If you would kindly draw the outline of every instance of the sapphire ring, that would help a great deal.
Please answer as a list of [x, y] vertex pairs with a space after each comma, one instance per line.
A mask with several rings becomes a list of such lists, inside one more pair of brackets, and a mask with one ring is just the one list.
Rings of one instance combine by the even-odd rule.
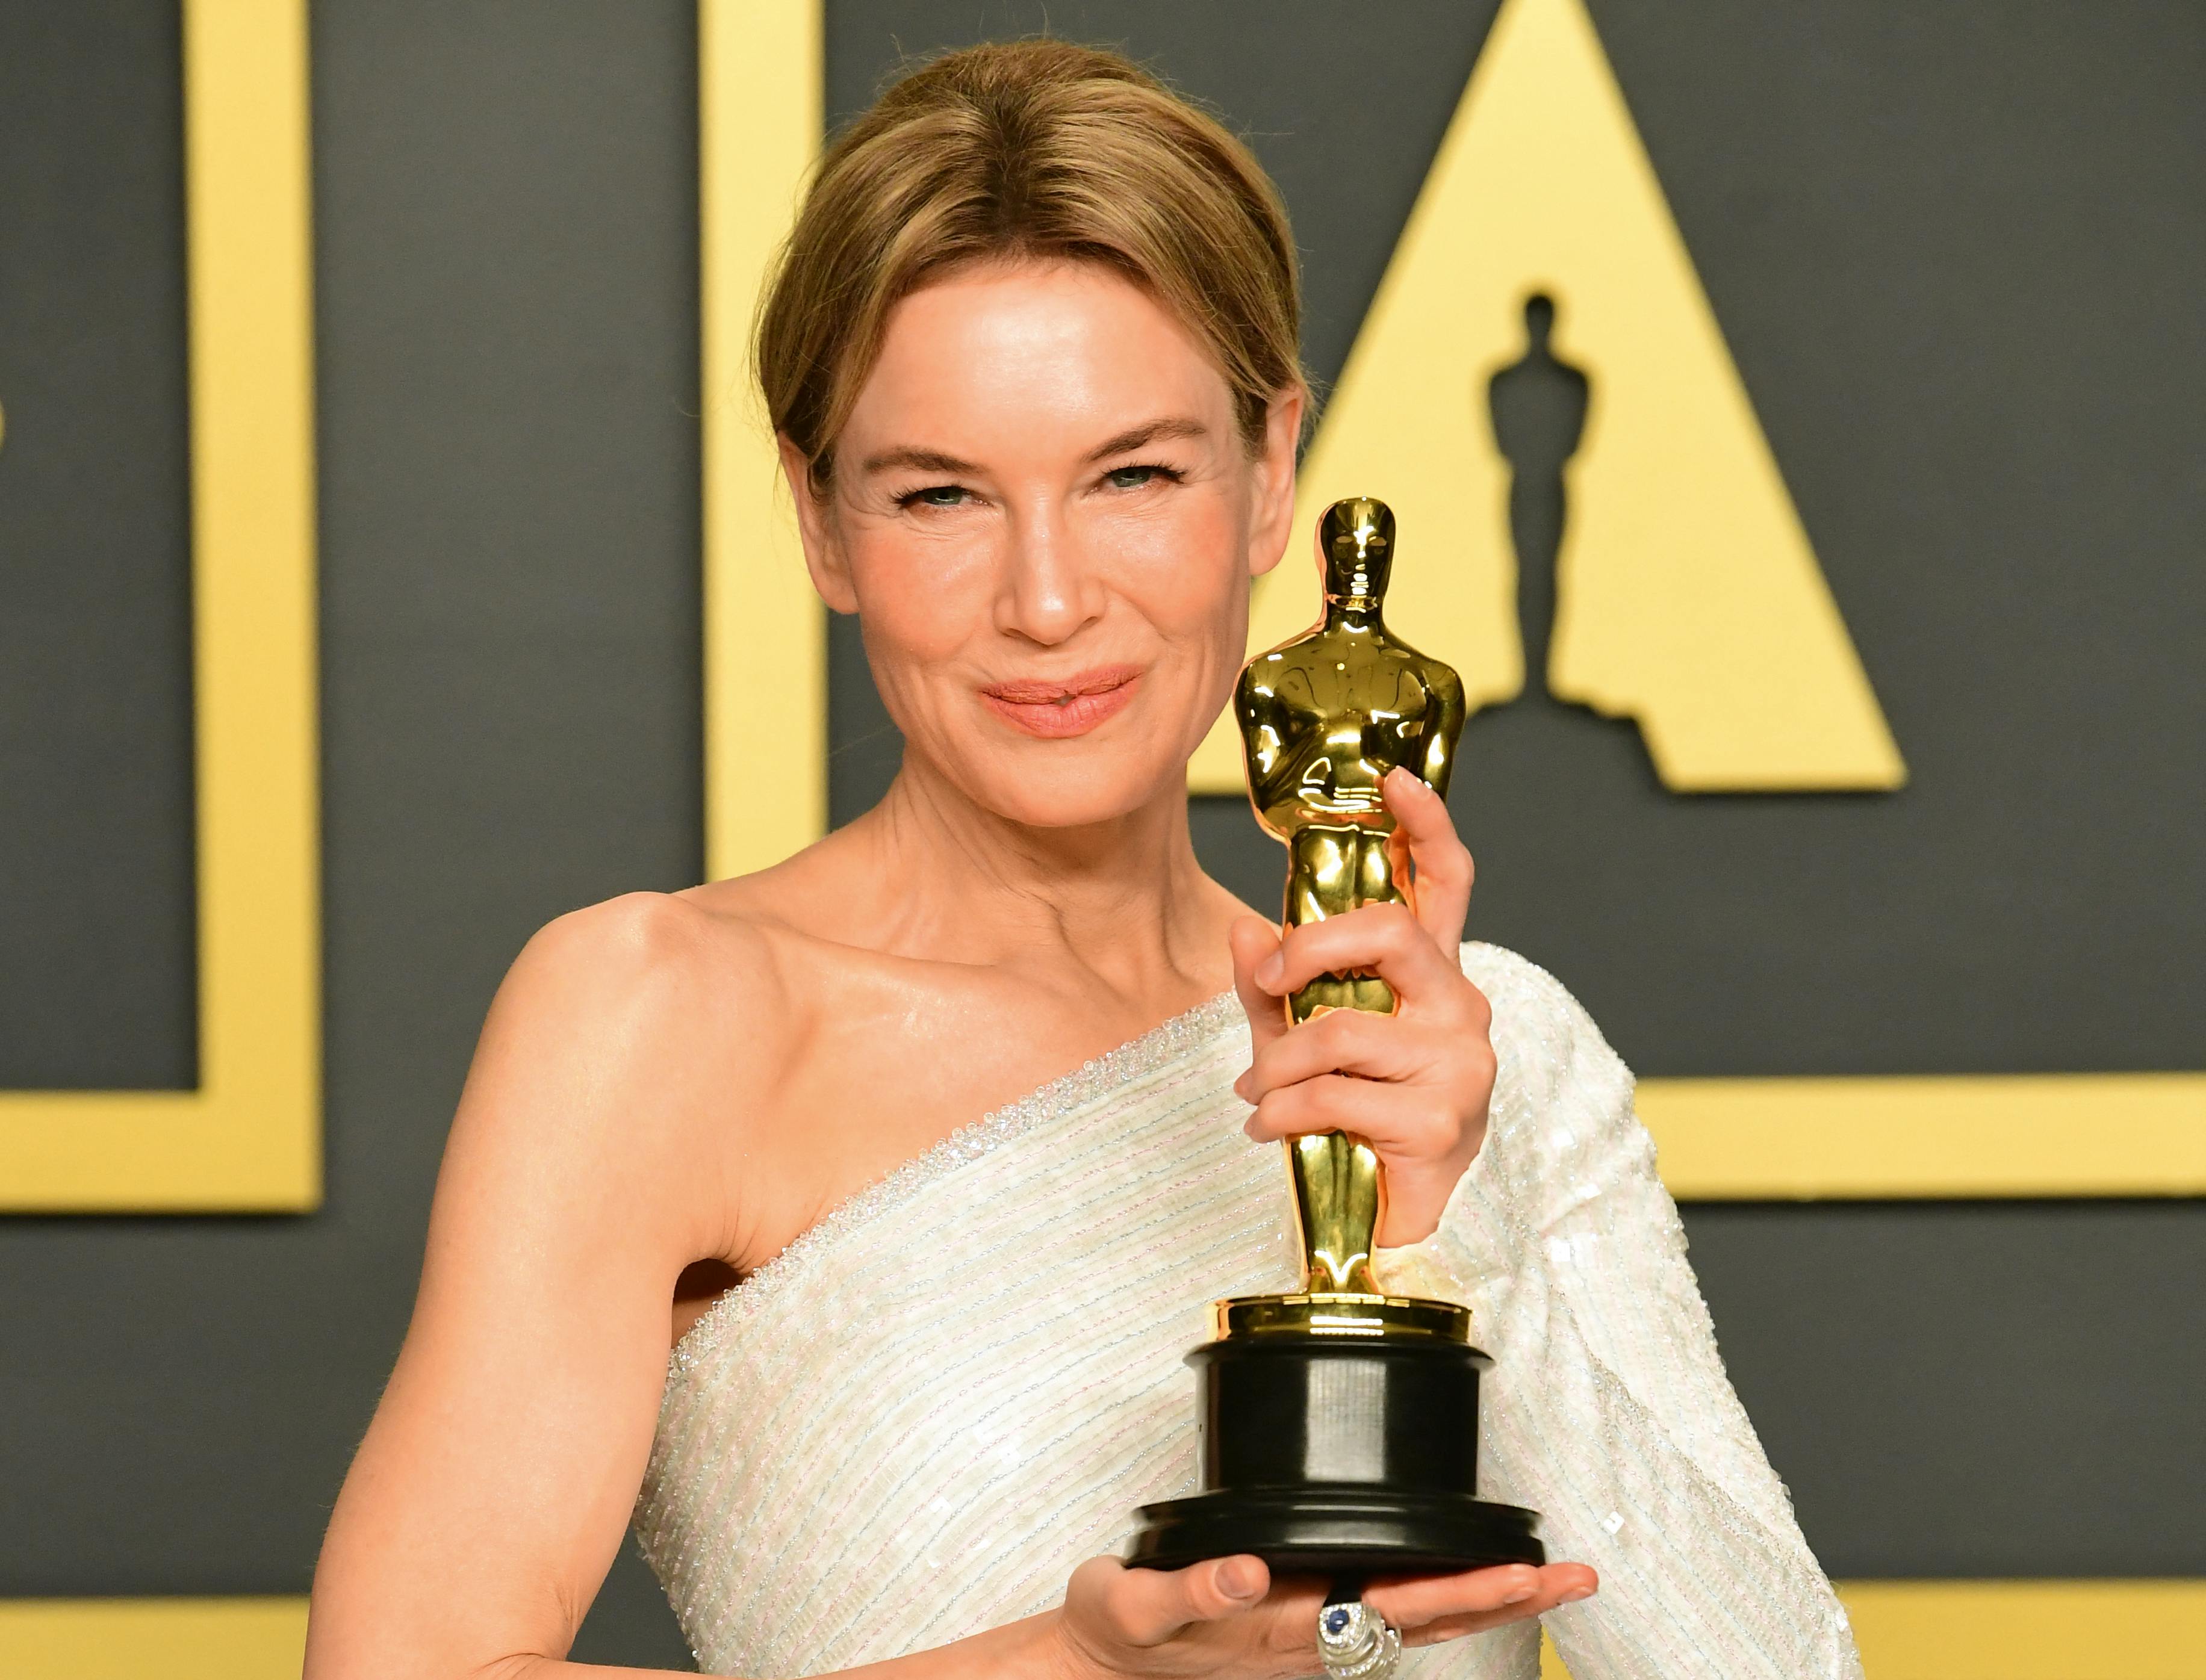
[[1332, 1680], [1388, 1680], [1398, 1665], [1402, 1647], [1399, 1632], [1359, 1599], [1330, 1599], [1318, 1612], [1317, 1646], [1326, 1674]]

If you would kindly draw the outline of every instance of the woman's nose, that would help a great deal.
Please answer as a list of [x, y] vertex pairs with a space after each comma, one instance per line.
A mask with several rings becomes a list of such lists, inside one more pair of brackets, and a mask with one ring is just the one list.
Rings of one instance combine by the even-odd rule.
[[1086, 563], [1086, 557], [1068, 521], [1056, 509], [1039, 510], [1012, 522], [1010, 547], [997, 604], [997, 629], [1042, 646], [1060, 645], [1101, 614], [1103, 593], [1100, 581]]

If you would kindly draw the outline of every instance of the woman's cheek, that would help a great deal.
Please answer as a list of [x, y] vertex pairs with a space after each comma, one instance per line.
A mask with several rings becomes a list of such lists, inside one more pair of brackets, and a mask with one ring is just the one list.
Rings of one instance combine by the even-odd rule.
[[1175, 520], [1138, 522], [1121, 535], [1118, 547], [1124, 591], [1142, 606], [1144, 617], [1169, 640], [1186, 640], [1229, 634], [1228, 619], [1243, 620], [1236, 600], [1246, 570], [1241, 557], [1246, 540], [1237, 522], [1221, 506], [1207, 505], [1188, 509]]
[[963, 560], [950, 545], [884, 542], [854, 556], [852, 569], [862, 624], [869, 650], [878, 658], [897, 662], [937, 662], [951, 657], [968, 643], [976, 622], [984, 622], [990, 610], [983, 568]]

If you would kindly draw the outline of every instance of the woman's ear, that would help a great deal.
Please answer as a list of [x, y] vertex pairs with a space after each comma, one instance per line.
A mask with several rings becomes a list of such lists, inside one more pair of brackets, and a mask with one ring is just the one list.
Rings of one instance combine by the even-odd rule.
[[1263, 444], [1255, 465], [1255, 506], [1250, 531], [1249, 568], [1251, 578], [1265, 575], [1279, 563], [1291, 535], [1296, 491], [1297, 455], [1308, 394], [1300, 385], [1275, 396], [1267, 408]]
[[848, 568], [826, 500], [814, 491], [808, 458], [785, 434], [777, 434], [777, 444], [784, 475], [796, 510], [808, 572], [819, 595], [832, 611], [854, 615], [858, 606]]

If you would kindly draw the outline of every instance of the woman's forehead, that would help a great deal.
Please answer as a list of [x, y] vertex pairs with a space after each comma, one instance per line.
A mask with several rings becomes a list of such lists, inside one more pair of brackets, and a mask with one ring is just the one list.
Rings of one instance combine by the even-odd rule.
[[1148, 291], [1101, 264], [1056, 261], [993, 265], [957, 271], [902, 299], [888, 318], [880, 351], [852, 408], [844, 441], [920, 425], [967, 433], [975, 446], [990, 440], [1042, 442], [1065, 433], [1112, 432], [1166, 412], [1190, 414], [1226, 434], [1231, 431], [1232, 399], [1225, 378], [1198, 340]]

